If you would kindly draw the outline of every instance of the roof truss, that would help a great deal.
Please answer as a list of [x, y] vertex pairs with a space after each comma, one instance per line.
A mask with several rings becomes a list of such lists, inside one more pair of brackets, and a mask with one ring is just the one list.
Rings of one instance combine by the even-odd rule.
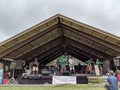
[[57, 15], [54, 16], [45, 21], [38, 24], [13, 37], [1, 43], [0, 44], [0, 58], [11, 58], [17, 60], [19, 59], [28, 61], [28, 62], [32, 61], [35, 57], [39, 58], [40, 62], [44, 64], [45, 64], [58, 57], [63, 54], [67, 53], [71, 55], [84, 61], [91, 57], [94, 58], [98, 58], [102, 60], [107, 59], [112, 59], [112, 58], [117, 56], [120, 55], [120, 38], [116, 36], [111, 34], [95, 28], [77, 21], [71, 19], [62, 15], [57, 14]]

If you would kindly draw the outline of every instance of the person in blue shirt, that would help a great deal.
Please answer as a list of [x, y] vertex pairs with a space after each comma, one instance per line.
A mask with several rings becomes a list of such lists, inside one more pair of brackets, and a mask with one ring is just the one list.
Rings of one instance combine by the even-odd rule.
[[114, 73], [111, 69], [109, 72], [109, 75], [107, 79], [108, 89], [109, 90], [118, 90], [118, 81], [117, 77], [114, 76]]

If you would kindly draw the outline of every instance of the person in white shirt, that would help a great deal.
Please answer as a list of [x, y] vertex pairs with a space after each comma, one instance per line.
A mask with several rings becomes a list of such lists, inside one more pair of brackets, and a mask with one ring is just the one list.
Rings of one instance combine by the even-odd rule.
[[68, 61], [70, 69], [70, 70], [71, 73], [75, 73], [75, 66], [74, 68], [75, 61], [73, 57], [70, 57]]
[[36, 57], [34, 61], [32, 64], [33, 68], [32, 66], [32, 74], [38, 74], [39, 69], [39, 65], [38, 60]]

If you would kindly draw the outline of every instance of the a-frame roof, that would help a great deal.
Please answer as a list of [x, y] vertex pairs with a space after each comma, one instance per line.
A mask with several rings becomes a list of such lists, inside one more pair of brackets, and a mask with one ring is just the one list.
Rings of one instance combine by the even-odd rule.
[[69, 54], [83, 61], [87, 60], [91, 57], [92, 58], [98, 58], [102, 60], [107, 59], [112, 59], [112, 58], [120, 55], [120, 37], [118, 37], [116, 36], [96, 28], [90, 26], [80, 22], [74, 20], [59, 14], [56, 15], [30, 28], [0, 43], [0, 58], [9, 58], [17, 60], [21, 60], [32, 61], [36, 56], [40, 61], [41, 63], [45, 64], [56, 58], [65, 53]]

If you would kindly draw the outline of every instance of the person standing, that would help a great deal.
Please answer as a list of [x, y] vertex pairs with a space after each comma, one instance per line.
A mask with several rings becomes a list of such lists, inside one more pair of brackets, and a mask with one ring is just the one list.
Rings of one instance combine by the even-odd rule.
[[38, 60], [36, 57], [33, 63], [32, 62], [33, 65], [32, 70], [32, 74], [38, 74], [39, 69], [39, 65]]
[[118, 90], [118, 81], [117, 77], [114, 76], [114, 73], [111, 69], [109, 72], [109, 75], [107, 79], [108, 90]]
[[118, 80], [118, 84], [120, 87], [120, 70], [118, 68], [116, 71], [116, 76]]
[[54, 70], [52, 70], [54, 74], [55, 75], [59, 75], [60, 73], [60, 64], [59, 60], [56, 60], [54, 63]]
[[60, 72], [62, 73], [66, 70], [66, 66], [67, 62], [66, 58], [63, 56], [64, 57], [60, 57], [58, 58], [61, 68]]
[[86, 72], [90, 74], [91, 74], [92, 70], [92, 59], [91, 58], [86, 62], [87, 64]]
[[79, 63], [77, 66], [77, 72], [79, 73], [83, 73], [81, 64]]
[[102, 68], [102, 64], [100, 60], [98, 58], [96, 61], [96, 64], [98, 67], [100, 75], [102, 75], [103, 69]]
[[74, 68], [75, 61], [73, 57], [70, 57], [68, 61], [69, 63], [70, 71], [71, 73], [75, 73], [75, 66]]

